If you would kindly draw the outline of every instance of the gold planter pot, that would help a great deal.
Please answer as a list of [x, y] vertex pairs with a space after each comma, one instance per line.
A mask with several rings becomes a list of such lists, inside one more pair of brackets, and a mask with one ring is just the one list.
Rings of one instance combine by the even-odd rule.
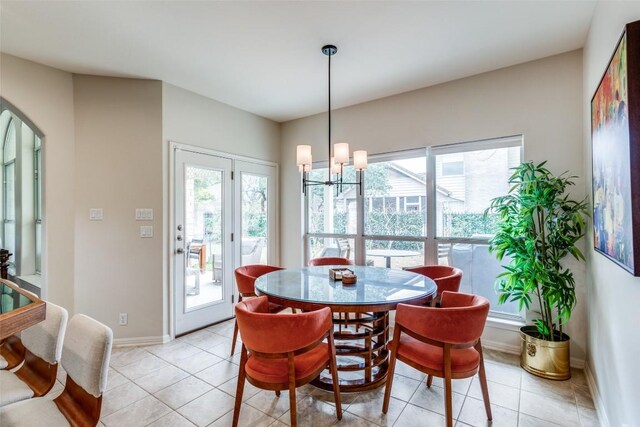
[[564, 334], [556, 333], [557, 338], [562, 340], [554, 341], [549, 341], [537, 338], [538, 333], [535, 326], [525, 326], [521, 328], [522, 347], [521, 354], [521, 367], [530, 373], [543, 378], [555, 380], [565, 380], [571, 378], [570, 361], [570, 339], [568, 335]]

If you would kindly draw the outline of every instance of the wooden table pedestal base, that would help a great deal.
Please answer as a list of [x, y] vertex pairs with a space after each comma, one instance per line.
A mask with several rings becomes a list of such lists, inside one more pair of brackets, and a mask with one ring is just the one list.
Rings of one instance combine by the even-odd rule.
[[[387, 347], [389, 340], [389, 315], [387, 310], [380, 312], [356, 313], [352, 312], [334, 313], [334, 321], [335, 329], [334, 334], [337, 356], [337, 366], [341, 392], [357, 392], [369, 390], [379, 387], [385, 383], [388, 369], [389, 351]], [[325, 390], [333, 390], [333, 384], [329, 370], [325, 370], [311, 384]]]

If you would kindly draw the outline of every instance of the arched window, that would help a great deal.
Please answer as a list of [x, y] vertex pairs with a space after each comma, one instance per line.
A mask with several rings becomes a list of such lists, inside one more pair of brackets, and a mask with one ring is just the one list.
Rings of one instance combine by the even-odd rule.
[[22, 286], [31, 285], [30, 291], [40, 287], [42, 270], [43, 224], [42, 193], [43, 184], [42, 167], [42, 152], [44, 144], [43, 133], [23, 114], [5, 99], [0, 96], [0, 170], [2, 181], [0, 188], [0, 247], [6, 249], [13, 254], [9, 260], [9, 279], [14, 280]]

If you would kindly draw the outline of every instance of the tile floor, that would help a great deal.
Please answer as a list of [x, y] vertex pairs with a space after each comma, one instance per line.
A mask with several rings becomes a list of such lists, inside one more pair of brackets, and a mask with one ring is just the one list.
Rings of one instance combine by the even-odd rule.
[[[234, 323], [227, 321], [162, 345], [139, 347], [114, 348], [109, 372], [108, 389], [104, 395], [101, 426], [231, 426], [239, 357], [228, 358]], [[530, 375], [519, 368], [517, 357], [486, 350], [486, 365], [493, 416], [493, 426], [598, 426], [598, 420], [583, 371], [575, 370], [570, 381], [558, 382], [543, 380]], [[343, 419], [339, 423], [335, 417], [332, 395], [308, 385], [297, 390], [299, 425], [319, 427], [334, 425], [343, 426], [436, 426], [445, 424], [442, 381], [435, 378], [431, 390], [423, 384], [425, 375], [399, 362], [389, 412], [385, 417], [381, 412], [384, 388], [360, 394], [343, 394]], [[272, 392], [262, 391], [246, 383], [240, 425], [253, 427], [289, 425], [288, 394], [284, 390], [279, 398]], [[453, 406], [456, 426], [488, 426], [477, 378], [453, 381]], [[65, 374], [61, 371], [58, 384], [50, 394], [54, 396], [61, 392]]]

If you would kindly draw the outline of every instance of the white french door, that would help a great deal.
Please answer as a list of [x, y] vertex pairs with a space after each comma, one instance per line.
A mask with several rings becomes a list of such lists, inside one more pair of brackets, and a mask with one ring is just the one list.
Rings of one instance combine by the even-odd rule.
[[178, 335], [231, 317], [233, 307], [232, 250], [232, 180], [232, 160], [178, 149], [175, 153], [175, 229], [173, 235], [175, 241], [174, 266], [174, 285], [175, 333]]
[[277, 168], [272, 165], [236, 159], [230, 156], [206, 154], [176, 147], [174, 153], [174, 180], [173, 261], [175, 335], [180, 335], [232, 317], [236, 290], [233, 272], [237, 266], [250, 264], [273, 264], [277, 262], [276, 225], [277, 193]]
[[235, 266], [254, 264], [275, 264], [277, 258], [276, 253], [277, 249], [276, 242], [276, 208], [277, 204], [276, 191], [277, 172], [275, 166], [236, 160], [234, 164], [234, 173], [235, 217], [235, 234], [238, 238], [235, 247]]

